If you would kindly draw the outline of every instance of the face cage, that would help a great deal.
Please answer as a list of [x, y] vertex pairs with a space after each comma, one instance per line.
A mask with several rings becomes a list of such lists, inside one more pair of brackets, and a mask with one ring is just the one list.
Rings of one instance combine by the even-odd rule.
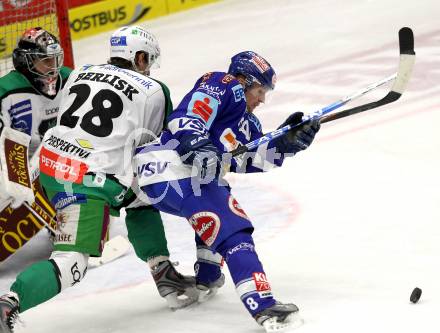
[[[63, 51], [55, 54], [50, 55], [43, 53], [26, 53], [25, 57], [28, 69], [32, 73], [38, 76], [43, 77], [50, 77], [57, 76], [60, 70], [63, 65], [64, 55]], [[41, 66], [44, 71], [44, 73], [39, 72], [36, 68], [37, 62], [42, 64]], [[53, 66], [51, 63], [51, 59], [53, 59]]]
[[[133, 67], [135, 71], [144, 75], [150, 75], [150, 69], [155, 69], [160, 68], [160, 55], [156, 56], [155, 55], [151, 55], [148, 53], [144, 51], [138, 51], [132, 59], [131, 57], [131, 62]], [[136, 55], [140, 52], [144, 53], [147, 57], [148, 61], [148, 65], [144, 72], [139, 71], [138, 67], [137, 67], [135, 59], [136, 59]]]
[[149, 69], [156, 69], [160, 68], [161, 58], [160, 54], [158, 55], [149, 54], [148, 60], [149, 62]]

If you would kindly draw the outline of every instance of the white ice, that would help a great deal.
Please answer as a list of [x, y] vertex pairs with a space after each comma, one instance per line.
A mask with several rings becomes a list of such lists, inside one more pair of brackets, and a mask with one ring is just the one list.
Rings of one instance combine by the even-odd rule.
[[[274, 129], [293, 111], [311, 112], [394, 72], [398, 62], [397, 30], [405, 25], [414, 29], [417, 57], [415, 69], [407, 90], [399, 101], [379, 109], [324, 125], [310, 149], [289, 160], [283, 167], [266, 174], [231, 176], [234, 193], [254, 223], [257, 248], [276, 297], [280, 300], [296, 302], [306, 323], [297, 331], [305, 333], [418, 332], [439, 333], [440, 289], [440, 158], [439, 112], [440, 74], [440, 2], [435, 0], [404, 1], [398, 0], [242, 0], [222, 2], [145, 23], [159, 38], [162, 51], [162, 65], [153, 75], [170, 85], [174, 102], [178, 103], [200, 75], [210, 70], [226, 70], [230, 56], [239, 51], [253, 49], [268, 59], [278, 72], [278, 84], [271, 101], [257, 112], [266, 130]], [[90, 271], [83, 282], [50, 301], [21, 315], [26, 325], [17, 332], [47, 333], [186, 332], [234, 333], [261, 332], [239, 301], [230, 278], [215, 299], [204, 305], [172, 313], [159, 296], [147, 268], [131, 252], [123, 258]], [[180, 262], [179, 270], [190, 274], [195, 256], [192, 231], [185, 221], [166, 215], [166, 227], [172, 259]], [[48, 255], [46, 236], [42, 234], [0, 267], [0, 287], [5, 292], [16, 275], [26, 264]], [[76, 64], [106, 62], [109, 32], [73, 43]], [[415, 286], [422, 288], [423, 294], [418, 304], [409, 303], [409, 295]], [[383, 88], [359, 101], [364, 102], [381, 97], [387, 91]], [[113, 233], [124, 233], [123, 222], [113, 226]]]

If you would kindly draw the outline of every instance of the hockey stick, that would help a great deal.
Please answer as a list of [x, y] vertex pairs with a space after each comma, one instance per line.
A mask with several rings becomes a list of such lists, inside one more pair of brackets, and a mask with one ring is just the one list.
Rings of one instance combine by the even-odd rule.
[[[130, 244], [126, 238], [120, 235], [112, 238], [105, 242], [105, 243], [101, 257], [89, 257], [89, 264], [91, 268], [97, 267], [107, 263], [116, 259], [124, 255], [130, 248]], [[23, 204], [25, 206], [36, 216], [38, 220], [42, 223], [55, 235], [55, 230], [34, 210], [32, 206], [25, 201]], [[33, 203], [43, 211], [44, 211], [42, 207], [35, 202]], [[54, 219], [49, 216], [50, 220], [56, 223]]]
[[[54, 235], [55, 233], [55, 231], [49, 223], [48, 223], [36, 212], [32, 206], [25, 201], [24, 200], [23, 205], [29, 209], [29, 211], [33, 213], [33, 214], [40, 222], [44, 224], [46, 228], [48, 228]], [[33, 203], [43, 211], [45, 210], [35, 202]], [[56, 223], [56, 221], [54, 221], [49, 215], [50, 220], [51, 220]]]
[[402, 28], [399, 32], [400, 56], [400, 61], [399, 68], [396, 79], [387, 95], [380, 100], [328, 115], [321, 118], [320, 122], [324, 123], [345, 117], [358, 113], [382, 106], [383, 105], [391, 103], [399, 99], [406, 87], [411, 75], [415, 60], [414, 43], [413, 34], [410, 28]]
[[[370, 85], [360, 90], [353, 94], [347, 96], [338, 101], [331, 104], [311, 114], [304, 116], [301, 123], [294, 125], [287, 125], [264, 135], [260, 138], [250, 142], [231, 151], [232, 156], [236, 156], [256, 148], [261, 145], [281, 136], [286, 134], [291, 129], [302, 125], [306, 122], [312, 119], [322, 119], [321, 122], [326, 122], [344, 117], [371, 109], [396, 101], [402, 94], [409, 80], [415, 59], [413, 32], [410, 28], [405, 27], [399, 30], [399, 41], [400, 55], [399, 68], [397, 73]], [[330, 118], [332, 114], [326, 117], [322, 117], [343, 106], [354, 99], [358, 98], [394, 79], [394, 83], [390, 91], [385, 97], [378, 101], [361, 105], [357, 107], [336, 113], [334, 118]]]

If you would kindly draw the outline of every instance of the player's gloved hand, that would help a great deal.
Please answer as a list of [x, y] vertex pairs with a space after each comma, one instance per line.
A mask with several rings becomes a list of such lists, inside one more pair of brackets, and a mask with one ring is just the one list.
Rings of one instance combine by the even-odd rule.
[[[286, 135], [280, 137], [275, 141], [275, 145], [280, 153], [288, 153], [295, 154], [300, 151], [307, 149], [311, 144], [316, 134], [320, 128], [320, 124], [319, 120], [310, 120], [304, 124], [295, 128], [291, 129]], [[304, 114], [301, 112], [295, 112], [288, 117], [278, 128], [288, 125], [294, 125], [298, 124], [302, 122], [302, 118]]]
[[192, 166], [198, 171], [197, 177], [202, 180], [213, 180], [219, 176], [221, 168], [221, 155], [219, 151], [207, 137], [196, 134], [188, 135], [180, 139], [182, 140], [177, 148], [177, 151], [182, 158], [184, 163]]

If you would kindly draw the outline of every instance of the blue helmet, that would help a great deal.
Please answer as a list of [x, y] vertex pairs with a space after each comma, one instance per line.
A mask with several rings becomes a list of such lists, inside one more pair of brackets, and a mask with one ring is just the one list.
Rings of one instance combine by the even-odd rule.
[[264, 58], [260, 56], [256, 53], [252, 51], [246, 51], [238, 53], [231, 58], [231, 63], [228, 70], [229, 74], [236, 76], [240, 74], [244, 76], [246, 80], [246, 88], [250, 87], [254, 82], [258, 83], [271, 89], [274, 89], [276, 81], [276, 75], [274, 70], [270, 64]]

